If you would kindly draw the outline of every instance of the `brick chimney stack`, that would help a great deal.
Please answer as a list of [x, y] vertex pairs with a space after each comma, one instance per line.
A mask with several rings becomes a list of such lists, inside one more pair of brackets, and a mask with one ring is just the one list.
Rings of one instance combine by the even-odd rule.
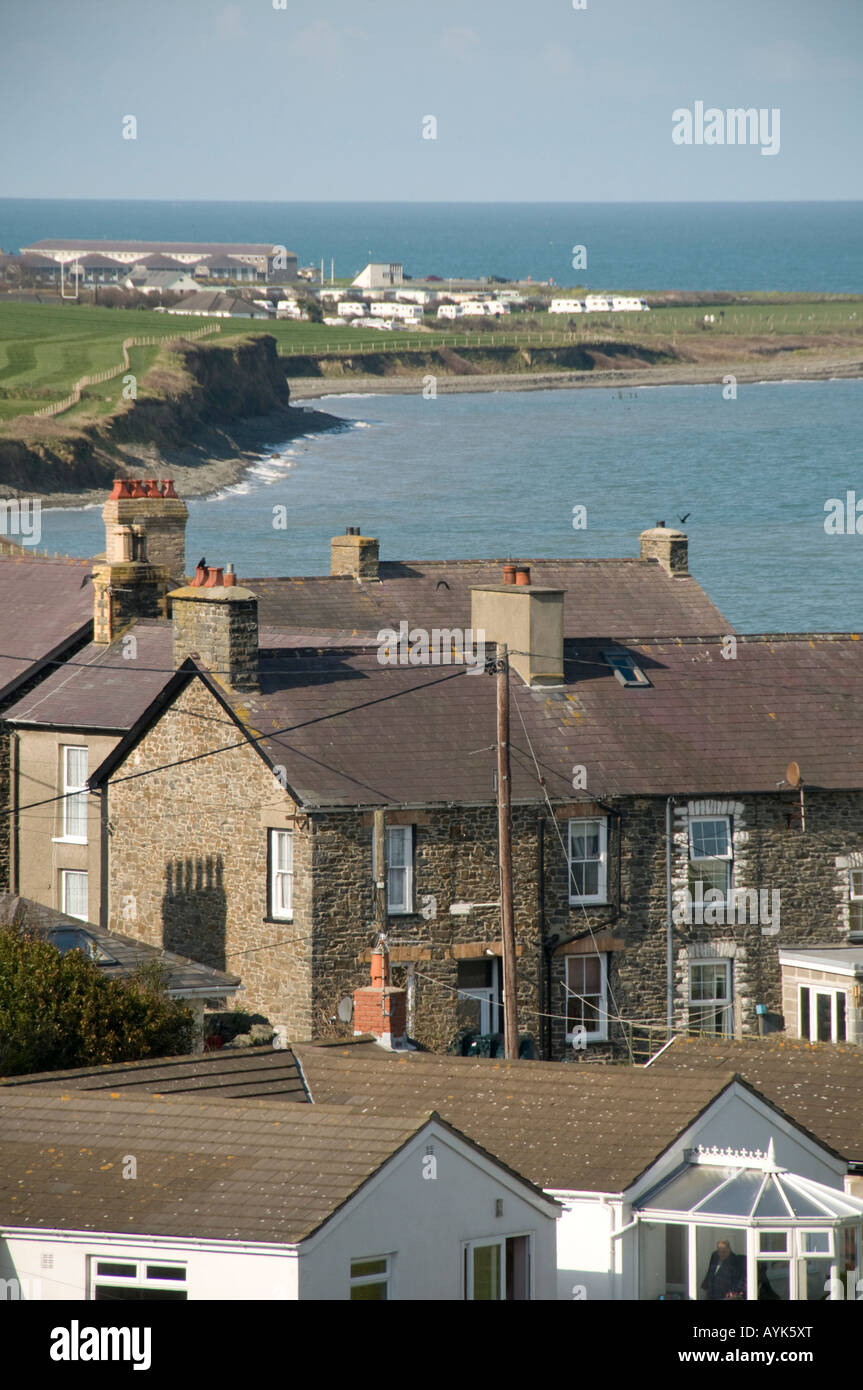
[[229, 565], [226, 572], [221, 566], [199, 566], [191, 583], [171, 592], [174, 656], [174, 665], [176, 669], [190, 656], [195, 655], [221, 684], [232, 691], [249, 692], [259, 689], [258, 601], [255, 593], [237, 584], [233, 567]]
[[348, 527], [344, 535], [334, 537], [331, 541], [331, 576], [351, 576], [364, 579], [379, 579], [379, 543], [377, 539], [360, 535], [359, 527]]
[[353, 996], [354, 1006], [354, 1036], [372, 1033], [384, 1047], [395, 1049], [405, 1047], [407, 1042], [407, 1013], [406, 990], [391, 987], [389, 955], [385, 942], [382, 937], [372, 953], [371, 964], [371, 984], [355, 991]]
[[648, 529], [640, 534], [640, 559], [656, 559], [672, 577], [689, 577], [688, 564], [688, 539], [685, 533], [679, 530], [666, 527], [665, 522], [661, 521], [653, 528]]

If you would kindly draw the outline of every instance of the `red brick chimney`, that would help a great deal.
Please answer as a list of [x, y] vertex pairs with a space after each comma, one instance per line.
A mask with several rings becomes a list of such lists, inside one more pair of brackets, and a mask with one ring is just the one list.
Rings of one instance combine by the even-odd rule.
[[354, 1036], [372, 1033], [383, 1047], [395, 1049], [406, 1046], [407, 1020], [406, 990], [391, 987], [389, 955], [385, 942], [381, 938], [371, 954], [371, 984], [356, 990], [353, 995], [354, 1007]]

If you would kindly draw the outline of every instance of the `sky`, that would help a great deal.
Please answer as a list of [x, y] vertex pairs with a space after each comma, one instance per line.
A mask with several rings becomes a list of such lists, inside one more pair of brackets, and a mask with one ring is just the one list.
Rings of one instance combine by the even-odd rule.
[[[863, 0], [439, 0], [144, 0], [0, 0], [0, 197], [352, 201], [717, 201], [863, 198]], [[722, 110], [741, 107], [780, 113], [778, 152], [763, 155], [761, 144], [675, 144], [673, 114], [698, 102]]]

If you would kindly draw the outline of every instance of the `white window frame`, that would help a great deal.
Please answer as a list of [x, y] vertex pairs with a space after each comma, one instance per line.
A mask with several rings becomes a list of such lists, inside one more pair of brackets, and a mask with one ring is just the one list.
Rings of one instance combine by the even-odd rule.
[[463, 1301], [474, 1301], [474, 1269], [473, 1252], [477, 1249], [488, 1247], [497, 1247], [500, 1252], [500, 1299], [495, 1301], [507, 1301], [506, 1272], [506, 1244], [508, 1239], [524, 1239], [527, 1243], [528, 1276], [527, 1281], [527, 1301], [532, 1301], [534, 1297], [534, 1257], [533, 1234], [525, 1231], [508, 1232], [498, 1237], [479, 1238], [462, 1243], [462, 1261]]
[[[113, 1252], [89, 1256], [87, 1299], [94, 1302], [96, 1284], [106, 1287], [174, 1291], [183, 1291], [189, 1299], [188, 1267], [185, 1261], [171, 1258], [154, 1258], [140, 1259]], [[183, 1269], [184, 1278], [167, 1280], [147, 1278], [147, 1266]], [[136, 1271], [135, 1276], [101, 1275], [97, 1271], [100, 1263], [134, 1266]]]
[[[87, 870], [80, 870], [62, 869], [60, 873], [61, 901], [61, 911], [66, 915], [85, 922], [89, 921], [89, 878]], [[87, 899], [87, 908], [83, 915], [79, 912], [72, 912], [68, 905], [68, 895], [69, 881], [72, 876], [84, 879]]]
[[[599, 953], [601, 971], [600, 990], [600, 1025], [598, 1030], [587, 1031], [584, 1040], [589, 1043], [607, 1041], [608, 1035], [607, 987], [608, 963], [608, 953]], [[567, 1001], [571, 993], [578, 993], [570, 987], [569, 980], [570, 961], [582, 961], [587, 958], [594, 959], [593, 953], [589, 956], [575, 955], [569, 955], [565, 957], [565, 966], [564, 983], [565, 997]], [[575, 1031], [566, 1031], [566, 1042], [572, 1044], [576, 1036]], [[565, 1016], [568, 1011], [565, 1006], [564, 1011]]]
[[[568, 892], [570, 905], [597, 904], [607, 904], [608, 817], [571, 818], [568, 823], [567, 849], [568, 865]], [[597, 888], [597, 893], [588, 895], [573, 894], [573, 880], [572, 867], [573, 863], [572, 846], [574, 828], [594, 824], [599, 826], [599, 855], [596, 861], [579, 859], [577, 863], [597, 862], [599, 866]]]
[[386, 1291], [386, 1299], [380, 1301], [393, 1301], [393, 1266], [394, 1262], [392, 1254], [375, 1254], [371, 1255], [355, 1256], [350, 1258], [349, 1271], [356, 1265], [379, 1261], [384, 1261], [385, 1269], [383, 1273], [355, 1276], [349, 1272], [349, 1292], [356, 1288], [372, 1285], [384, 1284]]
[[[734, 980], [732, 959], [724, 957], [704, 957], [690, 960], [688, 964], [688, 1025], [693, 1026], [692, 1011], [713, 1008], [718, 1011], [722, 1007], [723, 1021], [723, 1031], [719, 1034], [707, 1034], [712, 1036], [732, 1037], [734, 1032], [733, 1017], [733, 988]], [[710, 999], [693, 999], [693, 971], [703, 967], [715, 968], [724, 966], [727, 994], [724, 1000], [716, 996]]]
[[[727, 864], [725, 893], [727, 898], [734, 885], [734, 858], [733, 829], [730, 815], [698, 815], [689, 817], [688, 826], [688, 844], [689, 878], [692, 883], [700, 881], [695, 877], [691, 866], [701, 863], [710, 863], [723, 862]], [[726, 828], [727, 853], [718, 855], [697, 855], [695, 851], [693, 829], [696, 824], [714, 823], [723, 822]], [[705, 891], [711, 890], [715, 886], [709, 883]]]
[[[818, 982], [803, 982], [798, 982], [798, 1038], [812, 1042], [818, 1041], [817, 1037], [812, 1036], [814, 1031], [817, 1035], [817, 1012], [816, 997], [820, 994], [829, 996], [831, 1000], [831, 1020], [829, 1040], [821, 1040], [833, 1043], [848, 1041], [849, 1021], [849, 1006], [848, 991], [840, 986], [831, 986]], [[802, 992], [805, 988], [810, 993], [809, 1008], [809, 1033], [805, 1036], [802, 1031]], [[845, 1039], [837, 1038], [838, 1028], [838, 1013], [837, 998], [841, 994], [845, 1000]]]
[[[848, 889], [850, 905], [860, 905], [861, 918], [863, 915], [863, 867], [853, 867], [848, 870]], [[849, 905], [849, 932], [851, 939], [863, 938], [863, 920], [860, 927], [855, 928], [851, 921], [851, 908]], [[859, 877], [859, 892], [855, 892], [855, 875]]]
[[[62, 834], [54, 839], [58, 842], [88, 844], [87, 828], [89, 809], [89, 793], [87, 789], [87, 777], [89, 773], [89, 748], [85, 745], [63, 745], [61, 746], [62, 768], [62, 791], [63, 799], [61, 803]], [[69, 772], [70, 753], [83, 753], [87, 770], [83, 782], [70, 782]], [[69, 829], [70, 811], [74, 808], [83, 807], [84, 834], [72, 834]]]
[[[410, 915], [414, 913], [414, 880], [415, 828], [413, 824], [403, 826], [385, 826], [386, 883], [386, 915]], [[395, 839], [400, 839], [404, 847], [404, 865], [393, 866], [391, 846]], [[404, 873], [404, 894], [402, 899], [397, 899], [391, 890], [393, 872]], [[373, 873], [373, 881], [377, 883], [377, 868], [374, 839], [373, 837], [372, 869]]]
[[[269, 888], [268, 915], [271, 920], [293, 921], [293, 881], [294, 877], [293, 858], [293, 830], [270, 828], [269, 833]], [[278, 862], [278, 847], [281, 842], [289, 846], [287, 868], [280, 868]], [[285, 896], [287, 897], [287, 905], [279, 901]]]

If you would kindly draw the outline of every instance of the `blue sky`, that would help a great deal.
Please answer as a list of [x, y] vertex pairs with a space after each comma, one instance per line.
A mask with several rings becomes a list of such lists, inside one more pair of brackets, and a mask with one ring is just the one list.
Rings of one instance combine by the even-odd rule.
[[[856, 0], [588, 0], [580, 11], [568, 0], [317, 0], [274, 8], [273, 0], [63, 0], [20, 0], [5, 7], [0, 56], [0, 197], [306, 200], [560, 200], [599, 201], [860, 199], [863, 195], [863, 2]], [[672, 111], [699, 101], [714, 107], [780, 108], [781, 149], [767, 158], [757, 146], [680, 146], [671, 140]], [[423, 117], [437, 119], [437, 139], [422, 139]], [[135, 115], [137, 139], [122, 139], [122, 120]]]

